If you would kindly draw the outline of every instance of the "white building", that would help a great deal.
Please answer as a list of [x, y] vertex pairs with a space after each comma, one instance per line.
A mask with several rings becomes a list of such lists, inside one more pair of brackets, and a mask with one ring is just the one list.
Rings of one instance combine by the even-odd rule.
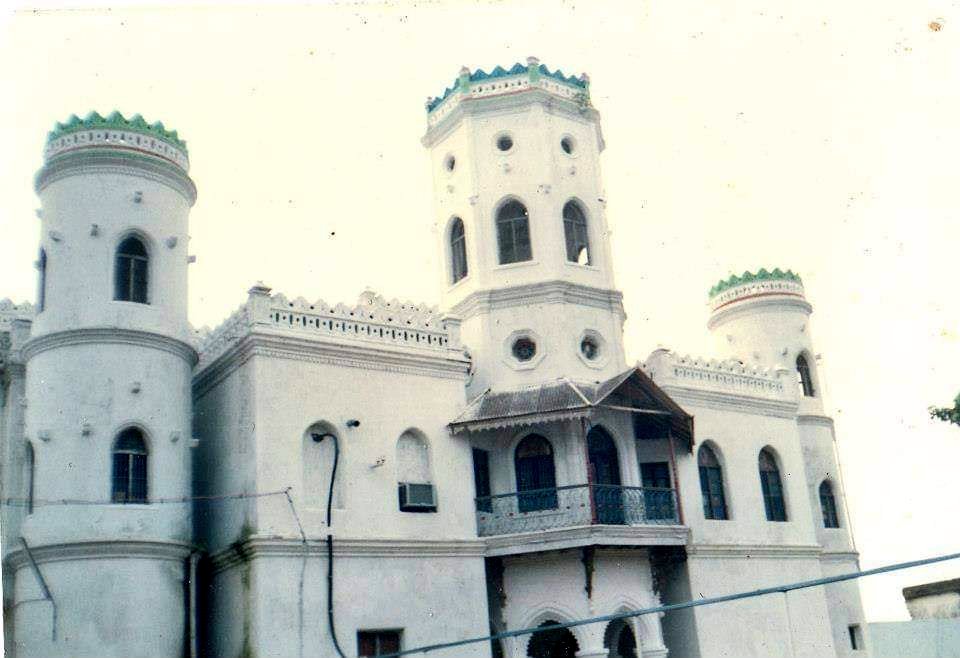
[[[825, 414], [803, 283], [792, 272], [764, 271], [722, 281], [709, 294], [716, 359], [690, 358], [659, 348], [642, 363], [630, 366], [622, 344], [623, 306], [613, 275], [600, 165], [604, 142], [586, 76], [566, 77], [531, 59], [508, 70], [461, 72], [453, 87], [427, 104], [426, 146], [434, 173], [435, 218], [443, 254], [442, 311], [364, 293], [353, 306], [286, 298], [257, 283], [243, 306], [214, 331], [199, 337], [187, 322], [188, 214], [196, 194], [185, 146], [174, 131], [117, 115], [72, 120], [51, 132], [36, 183], [43, 223], [37, 305], [0, 305], [0, 341], [5, 639], [17, 657], [337, 657], [331, 624], [345, 656], [365, 655], [764, 587], [855, 570], [857, 561], [844, 504], [832, 420]], [[465, 646], [427, 654], [445, 657], [581, 657], [867, 656], [858, 589], [850, 583]]]

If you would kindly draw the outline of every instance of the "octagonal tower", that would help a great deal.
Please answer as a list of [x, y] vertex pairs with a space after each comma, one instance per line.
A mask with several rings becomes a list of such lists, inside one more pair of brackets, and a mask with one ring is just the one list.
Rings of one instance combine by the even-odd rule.
[[532, 56], [526, 63], [490, 71], [464, 69], [441, 97], [427, 99], [427, 132], [422, 141], [429, 150], [435, 190], [435, 221], [443, 258], [443, 305], [463, 319], [462, 336], [474, 359], [477, 372], [470, 388], [480, 391], [494, 384], [499, 389], [565, 377], [585, 381], [604, 379], [625, 369], [621, 329], [624, 318], [620, 294], [614, 286], [600, 165], [604, 144], [597, 111], [591, 106], [588, 76], [573, 77], [549, 69]]

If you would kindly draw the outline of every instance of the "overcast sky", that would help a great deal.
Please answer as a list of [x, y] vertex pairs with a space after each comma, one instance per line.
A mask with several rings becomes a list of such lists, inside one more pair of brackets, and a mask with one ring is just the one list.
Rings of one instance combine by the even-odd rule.
[[[603, 165], [618, 287], [625, 293], [627, 358], [641, 361], [658, 345], [708, 356], [706, 292], [716, 280], [744, 269], [788, 267], [802, 275], [814, 310], [812, 328], [837, 432], [854, 529], [864, 568], [960, 550], [958, 475], [960, 429], [928, 420], [927, 405], [948, 403], [960, 390], [960, 304], [957, 297], [960, 80], [960, 6], [955, 2], [810, 1], [672, 2], [355, 3], [279, 8], [265, 6], [147, 9], [112, 0], [112, 10], [23, 11], [4, 17], [0, 32], [0, 199], [0, 299], [33, 300], [39, 228], [32, 185], [47, 131], [73, 113], [120, 111], [162, 121], [187, 140], [199, 198], [192, 212], [190, 315], [194, 325], [215, 325], [245, 299], [246, 290], [258, 279], [291, 296], [350, 302], [367, 286], [393, 297], [436, 303], [440, 276], [431, 216], [432, 182], [421, 138], [425, 128], [424, 100], [453, 82], [461, 65], [488, 70], [536, 55], [552, 69], [589, 73], [607, 144]], [[960, 561], [860, 581], [869, 621], [905, 619], [901, 587], [960, 575]]]

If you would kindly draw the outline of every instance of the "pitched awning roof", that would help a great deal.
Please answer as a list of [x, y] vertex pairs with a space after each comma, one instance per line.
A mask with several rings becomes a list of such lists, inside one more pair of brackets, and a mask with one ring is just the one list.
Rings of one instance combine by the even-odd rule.
[[686, 440], [689, 446], [693, 445], [693, 417], [687, 413], [664, 392], [640, 368], [634, 367], [604, 382], [590, 384], [563, 379], [537, 386], [505, 391], [488, 390], [473, 400], [461, 414], [449, 424], [450, 432], [476, 431], [534, 424], [589, 416], [597, 409], [610, 409], [632, 413], [642, 417], [637, 423], [638, 433], [642, 438], [661, 438], [669, 434]]

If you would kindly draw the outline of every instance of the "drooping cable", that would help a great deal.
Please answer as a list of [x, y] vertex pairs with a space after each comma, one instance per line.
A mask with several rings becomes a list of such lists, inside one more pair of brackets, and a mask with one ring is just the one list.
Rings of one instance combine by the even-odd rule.
[[[333, 566], [334, 562], [333, 545], [333, 536], [328, 531], [327, 538], [327, 578], [328, 628], [335, 649], [340, 658], [346, 657], [339, 644], [335, 628], [333, 593], [334, 589], [334, 577]], [[332, 526], [332, 500], [339, 457], [339, 446], [338, 437], [331, 433], [326, 433], [319, 436], [318, 442], [328, 437], [332, 438], [334, 447], [334, 454], [327, 503], [327, 526], [329, 530]]]

